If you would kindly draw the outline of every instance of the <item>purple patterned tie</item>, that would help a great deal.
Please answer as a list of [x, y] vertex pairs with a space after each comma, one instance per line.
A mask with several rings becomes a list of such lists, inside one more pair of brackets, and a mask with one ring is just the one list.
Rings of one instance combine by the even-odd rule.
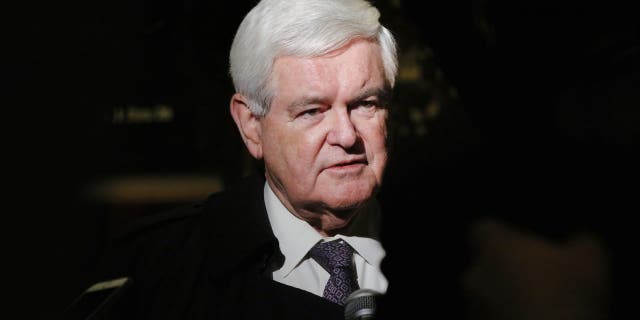
[[310, 256], [328, 272], [330, 273], [330, 277], [326, 285], [323, 293], [323, 297], [338, 304], [343, 305], [346, 298], [355, 290], [359, 289], [352, 264], [353, 252], [353, 248], [341, 239], [332, 241], [317, 243], [309, 252]]

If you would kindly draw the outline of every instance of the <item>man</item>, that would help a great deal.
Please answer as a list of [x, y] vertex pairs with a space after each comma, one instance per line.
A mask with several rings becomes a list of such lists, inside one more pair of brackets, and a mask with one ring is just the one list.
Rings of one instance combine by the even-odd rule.
[[230, 111], [249, 153], [264, 163], [264, 177], [253, 177], [192, 207], [160, 215], [135, 227], [116, 243], [116, 252], [123, 250], [128, 257], [117, 256], [111, 260], [121, 265], [108, 276], [131, 276], [134, 284], [110, 314], [114, 318], [190, 319], [195, 318], [342, 319], [344, 299], [359, 287], [385, 293], [388, 283], [379, 267], [385, 253], [377, 237], [379, 211], [374, 198], [381, 185], [387, 158], [387, 133], [388, 101], [397, 70], [396, 47], [391, 33], [378, 23], [379, 11], [364, 0], [262, 0], [248, 13], [239, 27], [230, 51], [230, 71], [236, 91], [230, 101]]

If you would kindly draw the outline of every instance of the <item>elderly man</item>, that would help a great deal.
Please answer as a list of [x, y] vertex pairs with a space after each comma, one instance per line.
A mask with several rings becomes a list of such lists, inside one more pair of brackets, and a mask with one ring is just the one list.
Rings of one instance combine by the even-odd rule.
[[245, 17], [238, 29], [230, 52], [230, 71], [236, 90], [230, 101], [230, 111], [249, 153], [264, 163], [264, 177], [252, 177], [196, 205], [154, 217], [153, 221], [144, 222], [117, 242], [115, 248], [123, 247], [125, 256], [115, 258], [122, 266], [109, 276], [130, 276], [134, 283], [110, 314], [114, 318], [189, 319], [193, 318], [234, 319], [253, 318], [276, 319], [342, 319], [345, 299], [356, 289], [365, 288], [384, 293], [388, 283], [379, 267], [385, 253], [377, 237], [380, 215], [375, 196], [381, 185], [387, 158], [387, 133], [388, 101], [397, 70], [395, 42], [390, 32], [378, 22], [379, 11], [364, 0], [262, 0]]

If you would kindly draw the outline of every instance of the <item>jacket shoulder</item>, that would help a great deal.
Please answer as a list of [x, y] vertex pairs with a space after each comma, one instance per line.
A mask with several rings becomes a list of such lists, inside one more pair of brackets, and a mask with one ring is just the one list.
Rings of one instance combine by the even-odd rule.
[[112, 236], [112, 241], [127, 241], [139, 237], [173, 229], [178, 229], [182, 226], [189, 225], [193, 220], [197, 220], [202, 216], [205, 203], [206, 202], [202, 201], [162, 211], [132, 221], [120, 231], [116, 233]]
[[98, 275], [102, 277], [111, 277], [126, 274], [144, 274], [159, 267], [173, 264], [188, 255], [190, 256], [199, 255], [202, 239], [201, 225], [205, 214], [205, 206], [211, 201], [215, 201], [220, 195], [214, 194], [206, 200], [159, 212], [133, 221], [120, 231], [112, 235], [108, 240], [102, 255], [102, 261]]

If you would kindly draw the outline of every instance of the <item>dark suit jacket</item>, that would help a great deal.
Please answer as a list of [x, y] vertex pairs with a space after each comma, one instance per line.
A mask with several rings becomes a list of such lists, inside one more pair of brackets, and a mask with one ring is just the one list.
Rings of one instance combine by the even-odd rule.
[[342, 307], [310, 293], [273, 281], [270, 275], [281, 256], [277, 240], [271, 231], [263, 199], [264, 178], [251, 177], [224, 192], [212, 196], [205, 201], [188, 207], [157, 215], [138, 223], [122, 235], [117, 237], [108, 253], [102, 278], [106, 279], [121, 276], [133, 277], [133, 284], [118, 300], [108, 314], [107, 319], [338, 319], [344, 319]]

